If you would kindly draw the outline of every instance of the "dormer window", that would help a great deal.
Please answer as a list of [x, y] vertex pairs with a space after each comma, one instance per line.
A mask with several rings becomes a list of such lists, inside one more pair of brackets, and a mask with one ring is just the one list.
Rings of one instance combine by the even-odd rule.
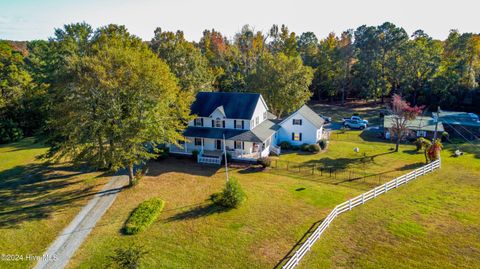
[[293, 125], [302, 125], [302, 119], [293, 119], [292, 124]]
[[215, 121], [215, 128], [220, 128], [224, 127], [224, 121], [222, 119], [218, 118], [216, 118]]
[[203, 126], [203, 118], [196, 118], [194, 121], [194, 126]]

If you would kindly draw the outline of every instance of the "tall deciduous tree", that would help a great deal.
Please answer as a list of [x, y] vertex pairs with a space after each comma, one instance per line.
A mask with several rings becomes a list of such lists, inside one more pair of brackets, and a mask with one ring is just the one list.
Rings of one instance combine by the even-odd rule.
[[311, 93], [308, 88], [311, 83], [313, 72], [310, 67], [304, 66], [299, 57], [289, 57], [281, 53], [274, 56], [266, 52], [259, 60], [255, 72], [249, 76], [247, 81], [248, 90], [262, 94], [272, 112], [280, 117], [297, 109], [310, 99]]
[[402, 99], [399, 95], [395, 94], [392, 99], [391, 110], [393, 118], [392, 121], [392, 126], [389, 130], [391, 134], [396, 140], [396, 144], [395, 151], [398, 152], [400, 143], [407, 135], [410, 131], [408, 127], [409, 121], [413, 120], [422, 113], [422, 108], [417, 106], [410, 106], [410, 104]]
[[180, 133], [189, 119], [189, 104], [192, 99], [189, 94], [180, 90], [173, 75], [166, 64], [160, 59], [139, 39], [130, 35], [123, 26], [110, 25], [96, 31], [90, 44], [92, 49], [85, 55], [81, 55], [68, 59], [72, 77], [67, 86], [57, 94], [59, 101], [55, 108], [56, 116], [52, 122], [63, 140], [52, 149], [51, 153], [54, 158], [70, 157], [74, 162], [87, 162], [98, 167], [108, 166], [113, 170], [127, 168], [131, 184], [134, 177], [134, 165], [143, 162], [156, 155], [154, 150], [159, 143], [176, 143], [181, 137]]
[[201, 91], [211, 91], [214, 78], [213, 73], [209, 65], [206, 57], [201, 53], [200, 49], [196, 48], [193, 44], [185, 40], [183, 32], [179, 31], [175, 33], [162, 31], [160, 27], [155, 30], [155, 35], [150, 44], [150, 46], [155, 53], [166, 62], [179, 81], [180, 86], [182, 90], [194, 93]]
[[34, 87], [31, 77], [26, 67], [23, 54], [17, 51], [6, 41], [0, 41], [0, 143], [6, 143], [18, 140], [25, 134], [25, 126], [29, 121], [25, 117], [25, 105], [24, 100]]

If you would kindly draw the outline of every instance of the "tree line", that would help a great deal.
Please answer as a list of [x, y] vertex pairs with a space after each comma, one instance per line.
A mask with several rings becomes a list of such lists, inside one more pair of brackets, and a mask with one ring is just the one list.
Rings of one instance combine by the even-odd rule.
[[132, 166], [137, 160], [149, 157], [152, 152], [144, 151], [146, 141], [151, 145], [177, 141], [182, 138], [179, 134], [190, 117], [188, 109], [197, 91], [256, 92], [263, 94], [273, 114], [283, 117], [311, 99], [344, 102], [348, 99], [374, 99], [380, 102], [396, 93], [414, 105], [432, 107], [457, 108], [465, 99], [475, 103], [474, 94], [479, 89], [480, 75], [480, 34], [451, 32], [446, 40], [435, 40], [419, 29], [410, 37], [403, 28], [387, 22], [378, 26], [362, 26], [337, 35], [332, 33], [321, 40], [310, 31], [298, 35], [284, 26], [273, 25], [269, 31], [263, 32], [246, 25], [230, 39], [216, 30], [205, 30], [199, 42], [187, 42], [182, 31], [172, 32], [156, 28], [153, 40], [144, 41], [128, 32], [124, 26], [110, 25], [94, 29], [86, 23], [69, 24], [55, 30], [51, 39], [28, 41], [26, 51], [19, 51], [9, 42], [0, 40], [0, 143], [15, 141], [24, 136], [43, 134], [52, 146], [51, 156], [93, 161], [100, 167], [114, 168]]

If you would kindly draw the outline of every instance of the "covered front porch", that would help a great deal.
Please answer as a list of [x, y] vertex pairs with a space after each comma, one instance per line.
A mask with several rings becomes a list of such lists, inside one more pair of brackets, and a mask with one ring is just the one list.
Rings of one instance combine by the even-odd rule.
[[220, 164], [224, 154], [224, 149], [233, 159], [245, 161], [254, 161], [261, 157], [266, 157], [269, 155], [271, 148], [271, 139], [269, 139], [263, 143], [237, 140], [217, 139], [189, 137], [185, 137], [185, 141], [178, 145], [170, 145], [170, 152], [178, 154], [191, 155], [195, 152], [198, 154], [197, 160], [201, 163], [216, 163]]

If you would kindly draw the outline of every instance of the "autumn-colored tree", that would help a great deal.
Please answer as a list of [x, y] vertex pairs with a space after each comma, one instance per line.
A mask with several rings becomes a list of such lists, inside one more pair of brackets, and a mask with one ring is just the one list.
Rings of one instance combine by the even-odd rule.
[[414, 120], [417, 116], [421, 114], [423, 107], [414, 106], [410, 106], [408, 102], [404, 101], [400, 95], [395, 94], [392, 99], [391, 112], [393, 116], [392, 122], [392, 126], [389, 130], [392, 136], [396, 138], [396, 144], [395, 151], [398, 152], [400, 142], [407, 136], [410, 131], [408, 127], [409, 121]]

